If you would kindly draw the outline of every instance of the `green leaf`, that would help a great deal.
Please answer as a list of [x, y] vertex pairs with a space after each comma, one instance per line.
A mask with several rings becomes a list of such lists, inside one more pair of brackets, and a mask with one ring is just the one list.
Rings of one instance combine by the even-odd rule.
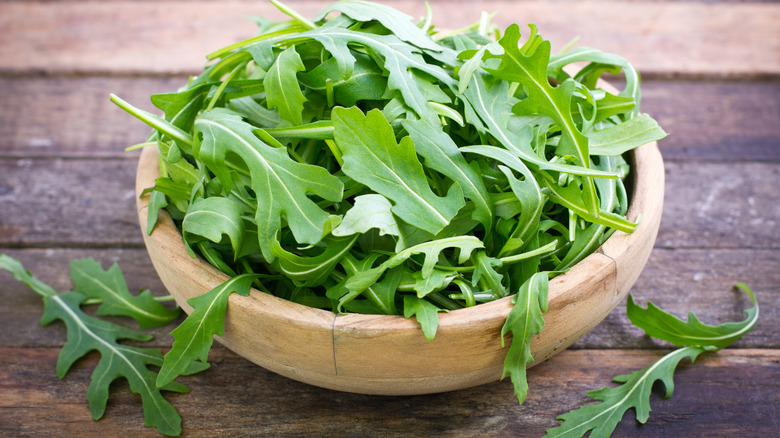
[[325, 282], [333, 269], [349, 251], [357, 240], [358, 236], [354, 235], [346, 237], [328, 238], [323, 241], [326, 250], [315, 256], [301, 256], [285, 251], [277, 241], [272, 245], [272, 252], [276, 257], [273, 266], [296, 284], [303, 287], [313, 287], [321, 285]]
[[415, 295], [404, 295], [404, 317], [410, 318], [414, 315], [420, 326], [427, 340], [431, 342], [434, 338], [439, 324], [438, 312], [447, 311], [437, 307], [433, 304], [423, 299], [419, 298]]
[[684, 321], [664, 311], [649, 301], [647, 309], [643, 308], [635, 303], [632, 295], [630, 293], [627, 302], [627, 314], [632, 323], [645, 331], [647, 335], [670, 342], [677, 346], [690, 346], [723, 348], [735, 342], [754, 328], [757, 322], [759, 314], [759, 307], [752, 289], [739, 282], [735, 287], [744, 292], [749, 296], [754, 307], [744, 310], [748, 317], [742, 322], [729, 322], [715, 326], [705, 324], [700, 321], [692, 311], [688, 316], [688, 321]]
[[413, 142], [409, 137], [405, 137], [397, 144], [392, 128], [379, 110], [372, 110], [366, 115], [359, 109], [354, 107], [349, 109], [335, 108], [332, 114], [335, 130], [334, 139], [343, 156], [344, 163], [342, 169], [344, 173], [394, 202], [392, 212], [405, 221], [432, 234], [436, 234], [448, 224], [465, 202], [459, 185], [453, 184], [444, 199], [434, 194], [429, 185], [422, 166], [417, 157]]
[[281, 52], [263, 79], [267, 101], [269, 108], [276, 108], [281, 118], [296, 126], [302, 124], [303, 105], [307, 100], [301, 90], [295, 73], [306, 69], [294, 46], [291, 47]]
[[522, 181], [516, 178], [508, 168], [499, 165], [498, 167], [506, 176], [513, 194], [514, 194], [521, 205], [522, 209], [517, 218], [518, 222], [512, 232], [507, 242], [498, 254], [501, 256], [516, 253], [524, 248], [538, 230], [541, 216], [545, 200], [538, 185], [533, 177], [528, 176]]
[[159, 327], [174, 321], [180, 313], [180, 309], [168, 309], [156, 301], [149, 290], [144, 290], [138, 295], [131, 295], [127, 287], [123, 274], [116, 263], [104, 271], [99, 263], [91, 258], [72, 261], [70, 265], [71, 275], [75, 290], [87, 297], [100, 299], [102, 302], [97, 311], [97, 315], [126, 316], [134, 318], [138, 323], [140, 328]]
[[555, 428], [548, 429], [545, 437], [579, 437], [590, 431], [589, 438], [598, 438], [609, 437], [628, 409], [634, 408], [636, 412], [636, 419], [641, 423], [645, 423], [649, 417], [650, 407], [650, 396], [654, 382], [661, 379], [666, 389], [665, 397], [670, 397], [674, 389], [673, 373], [679, 362], [686, 357], [694, 361], [698, 355], [706, 350], [699, 347], [685, 347], [672, 351], [647, 368], [626, 375], [618, 376], [613, 379], [624, 384], [614, 388], [606, 387], [596, 391], [589, 392], [588, 395], [601, 403], [584, 406], [557, 417], [564, 422]]
[[[591, 68], [595, 67], [612, 66], [617, 67], [623, 71], [626, 83], [625, 89], [620, 94], [620, 96], [629, 96], [638, 106], [640, 99], [640, 89], [639, 85], [640, 81], [639, 75], [635, 68], [624, 58], [614, 54], [606, 53], [590, 47], [580, 47], [563, 53], [551, 55], [547, 70], [548, 75], [562, 82], [571, 76], [563, 69], [566, 65], [578, 62], [588, 62], [592, 63]], [[594, 88], [595, 86], [595, 80], [593, 80], [585, 85]], [[585, 72], [591, 69], [583, 69]]]
[[[581, 166], [551, 163], [539, 156], [531, 145], [532, 138], [530, 130], [521, 130], [517, 132], [508, 126], [512, 116], [509, 108], [518, 101], [508, 92], [509, 88], [507, 82], [491, 80], [488, 75], [478, 71], [472, 77], [472, 81], [466, 91], [465, 95], [470, 105], [466, 107], [474, 110], [474, 115], [466, 120], [485, 133], [492, 136], [516, 157], [537, 168], [562, 172], [574, 175], [580, 175], [604, 177], [617, 177], [615, 175]], [[505, 162], [509, 167], [513, 167]]]
[[526, 281], [512, 298], [514, 304], [501, 331], [502, 341], [502, 347], [504, 343], [504, 336], [511, 331], [512, 337], [510, 346], [505, 358], [502, 379], [508, 375], [513, 383], [515, 395], [521, 405], [525, 399], [528, 389], [526, 378], [526, 365], [534, 360], [530, 348], [532, 335], [540, 333], [544, 325], [543, 313], [547, 310], [548, 301], [547, 297], [549, 286], [547, 272], [538, 272]]
[[480, 175], [468, 164], [452, 138], [442, 130], [440, 124], [433, 125], [430, 121], [416, 120], [407, 120], [402, 123], [404, 127], [413, 141], [417, 153], [424, 158], [426, 166], [441, 173], [456, 182], [463, 191], [465, 197], [473, 202], [475, 207], [473, 217], [484, 225], [487, 230], [492, 228], [494, 206]]
[[381, 68], [367, 56], [355, 53], [355, 62], [351, 75], [344, 79], [341, 75], [336, 57], [329, 59], [308, 72], [300, 73], [298, 77], [301, 84], [310, 89], [323, 94], [327, 94], [328, 81], [330, 81], [334, 94], [335, 103], [347, 107], [356, 105], [358, 101], [370, 100], [381, 100], [387, 90], [387, 80]]
[[151, 235], [152, 232], [157, 222], [160, 210], [168, 206], [168, 203], [165, 194], [157, 190], [153, 190], [150, 195], [147, 210], [147, 220], [146, 229], [147, 235]]
[[165, 355], [163, 364], [156, 379], [156, 387], [163, 388], [177, 377], [185, 373], [189, 364], [196, 360], [206, 364], [209, 350], [213, 342], [213, 335], [224, 335], [224, 320], [230, 294], [234, 292], [244, 296], [248, 296], [253, 280], [258, 276], [249, 274], [244, 274], [232, 278], [201, 296], [195, 297], [187, 301], [193, 308], [192, 313], [175, 329], [171, 333], [175, 340], [170, 351]]
[[693, 361], [704, 351], [714, 351], [725, 347], [736, 341], [755, 327], [759, 313], [758, 304], [751, 289], [739, 282], [736, 287], [748, 294], [753, 304], [752, 308], [745, 310], [748, 318], [740, 323], [730, 322], [715, 326], [711, 326], [701, 323], [693, 313], [689, 314], [689, 321], [685, 322], [667, 313], [649, 302], [647, 310], [636, 305], [630, 294], [627, 305], [627, 312], [631, 321], [644, 330], [648, 334], [684, 347], [672, 351], [645, 369], [626, 375], [617, 376], [613, 380], [624, 384], [613, 388], [606, 387], [596, 391], [589, 392], [588, 396], [603, 403], [588, 405], [557, 417], [564, 422], [557, 427], [547, 430], [547, 437], [565, 437], [582, 436], [591, 429], [590, 437], [608, 437], [612, 432], [627, 410], [631, 408], [635, 408], [637, 421], [644, 424], [649, 417], [650, 407], [649, 399], [655, 380], [661, 380], [666, 388], [665, 398], [671, 397], [674, 389], [673, 374], [679, 362], [687, 356]]
[[[104, 415], [110, 388], [113, 381], [121, 377], [126, 379], [132, 392], [140, 395], [144, 411], [145, 425], [156, 427], [161, 434], [178, 436], [181, 432], [181, 418], [176, 410], [161, 394], [161, 390], [188, 392], [188, 387], [171, 381], [161, 389], [155, 386], [156, 373], [147, 367], [151, 366], [158, 367], [162, 365], [162, 353], [158, 350], [124, 345], [117, 342], [123, 339], [148, 342], [152, 337], [124, 327], [89, 316], [82, 311], [80, 305], [88, 297], [75, 291], [60, 294], [25, 270], [20, 262], [4, 254], [0, 254], [0, 268], [10, 271], [15, 278], [43, 297], [44, 309], [40, 324], [45, 326], [56, 320], [61, 320], [66, 324], [67, 340], [60, 353], [56, 367], [58, 377], [63, 378], [74, 363], [95, 349], [100, 353], [100, 361], [91, 376], [90, 384], [87, 390], [87, 398], [93, 419], [97, 420]], [[187, 373], [198, 372], [206, 367], [185, 364], [184, 369]]]
[[321, 21], [329, 12], [338, 11], [357, 21], [368, 22], [376, 20], [402, 40], [415, 46], [436, 52], [441, 52], [444, 48], [435, 43], [426, 33], [412, 22], [412, 17], [388, 6], [373, 2], [352, 0], [334, 2], [317, 14], [314, 21]]
[[590, 131], [587, 135], [589, 140], [590, 152], [593, 155], [617, 156], [650, 142], [660, 140], [666, 137], [667, 133], [658, 125], [656, 121], [646, 114], [642, 114], [622, 123], [599, 130]]
[[182, 222], [182, 232], [187, 243], [195, 243], [202, 237], [215, 243], [221, 243], [223, 234], [230, 239], [233, 250], [237, 253], [241, 247], [244, 227], [242, 216], [244, 212], [243, 206], [230, 198], [218, 197], [198, 198], [189, 208]]
[[239, 156], [250, 173], [252, 187], [257, 197], [257, 211], [255, 217], [258, 228], [258, 237], [263, 256], [270, 262], [275, 258], [270, 248], [276, 236], [282, 229], [281, 216], [284, 216], [298, 243], [315, 244], [322, 239], [330, 215], [307, 196], [313, 194], [334, 202], [340, 201], [343, 193], [343, 183], [322, 167], [295, 162], [288, 155], [286, 150], [269, 146], [254, 135], [254, 127], [241, 120], [240, 116], [228, 110], [219, 108], [203, 112], [195, 123], [195, 130], [204, 137], [196, 149], [196, 157], [206, 164], [217, 176], [227, 189], [232, 185], [231, 169], [225, 163], [229, 152]]
[[374, 228], [378, 229], [380, 235], [385, 235], [400, 236], [399, 226], [391, 210], [393, 206], [388, 199], [379, 194], [367, 194], [355, 197], [353, 206], [346, 213], [339, 226], [332, 231], [333, 236], [346, 236], [354, 234], [363, 234]]
[[418, 298], [423, 298], [433, 292], [444, 288], [457, 277], [457, 274], [451, 271], [442, 270], [438, 269], [434, 269], [429, 276], [423, 278], [422, 271], [416, 271], [412, 273], [412, 277], [415, 281], [413, 288], [416, 292]]
[[[504, 49], [504, 54], [496, 55], [486, 52], [488, 58], [499, 58], [502, 64], [496, 69], [485, 68], [495, 77], [510, 82], [516, 82], [524, 86], [528, 96], [513, 107], [515, 114], [543, 114], [553, 119], [561, 131], [561, 138], [557, 151], [558, 155], [571, 155], [577, 158], [579, 166], [590, 168], [588, 140], [578, 129], [572, 117], [571, 101], [575, 88], [575, 82], [569, 79], [556, 87], [551, 86], [547, 77], [547, 67], [550, 57], [550, 41], [544, 41], [530, 46], [526, 45], [521, 49], [519, 45], [520, 34], [518, 25], [514, 24], [508, 27], [503, 37], [498, 42]], [[598, 203], [595, 187], [591, 178], [583, 178], [584, 203], [591, 214], [598, 214]], [[535, 29], [532, 25], [532, 34]]]
[[471, 257], [475, 268], [472, 275], [472, 286], [477, 286], [482, 281], [488, 290], [493, 292], [497, 299], [508, 295], [506, 289], [502, 283], [503, 276], [494, 269], [502, 266], [502, 262], [498, 259], [488, 256], [485, 251], [478, 251]]
[[458, 236], [425, 242], [405, 249], [395, 254], [377, 267], [360, 271], [351, 276], [346, 283], [351, 292], [359, 293], [377, 281], [385, 271], [399, 265], [408, 259], [414, 254], [424, 254], [424, 259], [421, 270], [422, 279], [429, 277], [433, 272], [441, 252], [448, 248], [459, 248], [458, 264], [462, 264], [469, 259], [471, 253], [474, 249], [483, 248], [483, 243], [477, 238], [473, 236]]
[[[341, 312], [343, 307], [350, 311], [355, 311], [353, 305], [359, 295], [364, 296], [374, 311], [372, 313], [393, 315], [398, 313], [396, 308], [395, 297], [402, 274], [402, 266], [389, 270], [382, 280], [371, 285], [361, 291], [351, 291], [346, 286], [346, 280], [327, 293], [330, 298], [338, 300], [337, 311]], [[357, 260], [350, 254], [341, 259], [341, 264], [347, 273], [348, 277], [369, 269], [380, 254], [375, 253], [362, 260]]]
[[[427, 105], [427, 101], [434, 100], [424, 91], [427, 80], [423, 75], [413, 73], [413, 71], [421, 72], [437, 80], [451, 88], [455, 86], [455, 82], [445, 69], [435, 64], [428, 63], [417, 48], [404, 42], [394, 35], [379, 35], [351, 30], [327, 24], [307, 32], [268, 40], [247, 46], [244, 50], [248, 51], [256, 58], [264, 53], [270, 45], [281, 44], [291, 41], [301, 41], [309, 38], [318, 41], [336, 59], [342, 78], [351, 77], [357, 58], [352, 54], [350, 47], [364, 47], [376, 53], [384, 59], [383, 67], [388, 73], [388, 89], [398, 91], [404, 99], [404, 103], [420, 117], [425, 118], [436, 115]], [[429, 55], [435, 56], [435, 52], [428, 52]]]

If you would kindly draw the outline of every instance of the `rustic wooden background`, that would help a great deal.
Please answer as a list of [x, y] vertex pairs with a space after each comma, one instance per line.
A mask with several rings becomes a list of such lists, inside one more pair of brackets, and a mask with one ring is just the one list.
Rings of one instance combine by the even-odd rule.
[[[650, 300], [681, 317], [693, 310], [706, 323], [742, 319], [749, 300], [730, 289], [737, 280], [748, 283], [757, 293], [762, 315], [755, 330], [730, 348], [679, 367], [673, 398], [664, 401], [660, 386], [652, 396], [652, 412], [647, 425], [638, 425], [631, 411], [616, 429], [615, 436], [776, 436], [780, 419], [780, 70], [780, 7], [775, 2], [661, 1], [606, 2], [432, 1], [436, 23], [453, 29], [476, 20], [482, 10], [496, 12], [499, 25], [535, 23], [556, 49], [578, 35], [582, 44], [623, 55], [637, 66], [644, 77], [644, 108], [671, 134], [659, 144], [665, 159], [667, 182], [664, 215], [654, 253], [632, 292], [642, 304]], [[255, 27], [245, 16], [283, 17], [266, 2], [100, 1], [4, 1], [0, 8], [0, 251], [21, 260], [33, 273], [62, 292], [70, 287], [68, 264], [73, 258], [94, 257], [105, 265], [118, 261], [132, 290], [149, 287], [158, 294], [165, 293], [145, 253], [134, 209], [133, 184], [137, 154], [122, 149], [143, 140], [149, 130], [108, 102], [111, 91], [150, 111], [149, 94], [174, 90], [203, 66], [205, 53], [252, 35]], [[212, 370], [181, 380], [192, 387], [191, 394], [168, 396], [181, 413], [185, 436], [539, 436], [558, 423], [554, 417], [590, 401], [584, 393], [608, 385], [611, 377], [645, 367], [669, 350], [669, 346], [649, 339], [629, 323], [622, 304], [605, 321], [569, 349], [529, 372], [530, 395], [524, 405], [518, 406], [508, 381], [450, 393], [411, 397], [364, 396], [319, 389], [274, 375], [217, 346], [212, 353]], [[105, 419], [92, 422], [84, 395], [97, 355], [79, 362], [63, 381], [53, 371], [65, 334], [62, 324], [40, 327], [41, 299], [0, 271], [0, 436], [155, 436], [157, 431], [143, 426], [140, 401], [123, 382], [114, 384]], [[422, 1], [388, 0], [388, 4], [418, 17], [424, 13]], [[310, 17], [327, 3], [290, 0], [286, 3]], [[172, 340], [163, 329], [153, 331], [156, 346], [167, 348]]]

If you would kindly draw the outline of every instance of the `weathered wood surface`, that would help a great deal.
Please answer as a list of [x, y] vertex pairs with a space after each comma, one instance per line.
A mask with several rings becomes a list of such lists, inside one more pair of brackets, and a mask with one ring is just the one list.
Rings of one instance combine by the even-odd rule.
[[[191, 394], [173, 394], [168, 397], [182, 415], [185, 436], [266, 436], [443, 437], [447, 436], [474, 437], [542, 436], [545, 430], [558, 424], [554, 417], [591, 401], [584, 393], [607, 386], [612, 376], [647, 367], [665, 352], [653, 350], [593, 350], [565, 351], [533, 369], [529, 376], [529, 397], [520, 407], [507, 380], [455, 392], [411, 397], [388, 397], [350, 394], [316, 388], [275, 375], [256, 366], [224, 349], [213, 352], [211, 370], [181, 380], [192, 388]], [[683, 362], [675, 375], [674, 397], [665, 401], [660, 387], [651, 396], [651, 420], [640, 426], [630, 414], [624, 417], [613, 436], [736, 436], [773, 436], [776, 432], [777, 411], [765, 403], [777, 400], [780, 389], [780, 351], [763, 350], [730, 350], [701, 355], [694, 364]], [[92, 422], [84, 395], [97, 357], [88, 357], [62, 381], [51, 372], [56, 362], [56, 348], [0, 348], [0, 388], [5, 396], [0, 401], [0, 428], [10, 436], [31, 435], [61, 436], [64, 431], [77, 432], [79, 436], [156, 436], [153, 430], [143, 427], [138, 397], [128, 391], [126, 384], [115, 384], [104, 419]], [[713, 396], [713, 379], [717, 381], [717, 396]]]
[[[626, 57], [646, 75], [676, 76], [761, 77], [780, 74], [780, 5], [775, 4], [680, 2], [647, 3], [639, 2], [514, 2], [510, 0], [477, 2], [451, 2], [431, 1], [436, 21], [454, 30], [478, 21], [482, 11], [497, 12], [495, 22], [503, 28], [516, 21], [525, 33], [527, 23], [535, 23], [556, 48], [561, 48], [575, 37], [582, 37], [583, 44]], [[0, 36], [0, 71], [16, 74], [21, 72], [52, 73], [157, 74], [192, 73], [200, 70], [206, 54], [227, 44], [254, 36], [255, 26], [245, 17], [253, 14], [279, 20], [287, 18], [267, 2], [218, 2], [194, 5], [189, 2], [45, 2], [0, 2], [0, 27], [6, 30]], [[305, 17], [312, 17], [330, 2], [319, 0], [288, 3]], [[423, 3], [410, 0], [397, 0], [392, 5], [418, 18], [425, 13]], [[53, 38], [41, 29], [55, 31], [58, 38]], [[18, 56], [32, 53], [36, 56]]]
[[[556, 49], [579, 34], [582, 44], [619, 53], [635, 63], [643, 74], [643, 106], [671, 135], [659, 145], [666, 161], [666, 200], [659, 238], [647, 266], [631, 292], [642, 305], [650, 301], [683, 318], [691, 310], [708, 324], [741, 319], [749, 301], [730, 286], [744, 280], [757, 292], [762, 315], [754, 331], [725, 351], [703, 355], [693, 364], [684, 363], [675, 376], [675, 394], [666, 401], [656, 387], [649, 423], [640, 425], [627, 414], [613, 436], [776, 436], [780, 398], [780, 225], [780, 82], [780, 5], [773, 2], [509, 2], [432, 1], [436, 18], [453, 28], [472, 22], [482, 10], [503, 11], [496, 19], [499, 24], [535, 22]], [[123, 152], [124, 147], [142, 141], [149, 130], [108, 102], [108, 93], [116, 93], [142, 108], [151, 109], [149, 94], [174, 90], [202, 66], [206, 52], [254, 33], [253, 25], [240, 17], [273, 10], [264, 2], [77, 2], [10, 2], [0, 3], [0, 179], [0, 251], [21, 260], [32, 272], [61, 292], [70, 289], [68, 266], [71, 259], [93, 257], [105, 266], [118, 261], [132, 291], [149, 287], [156, 295], [165, 293], [143, 248], [132, 195], [137, 152]], [[611, 377], [645, 367], [670, 349], [668, 345], [647, 338], [627, 320], [623, 304], [571, 348], [529, 371], [530, 394], [525, 404], [519, 407], [508, 381], [450, 393], [404, 398], [364, 396], [319, 389], [266, 372], [217, 344], [211, 370], [182, 380], [194, 391], [169, 396], [184, 418], [185, 436], [540, 436], [557, 422], [554, 417], [590, 401], [584, 393], [608, 385]], [[63, 324], [40, 327], [41, 299], [4, 272], [0, 275], [0, 436], [157, 436], [154, 430], [144, 427], [139, 398], [122, 382], [113, 385], [106, 418], [92, 422], [84, 395], [97, 356], [80, 361], [63, 381], [54, 372], [57, 354], [65, 339]], [[170, 347], [169, 327], [149, 331], [156, 337], [150, 344], [164, 349]], [[309, 16], [326, 3], [291, 0], [287, 3]], [[423, 13], [421, 2], [390, 0], [391, 4], [415, 16]]]

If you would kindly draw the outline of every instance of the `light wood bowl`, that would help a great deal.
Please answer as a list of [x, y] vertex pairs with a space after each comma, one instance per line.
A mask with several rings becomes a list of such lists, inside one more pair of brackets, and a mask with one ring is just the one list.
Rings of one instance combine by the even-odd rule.
[[[501, 347], [500, 330], [512, 306], [509, 297], [488, 303], [440, 314], [440, 326], [433, 342], [427, 341], [415, 320], [397, 316], [350, 314], [342, 315], [293, 303], [253, 289], [248, 297], [231, 294], [227, 310], [224, 337], [217, 337], [221, 343], [243, 357], [267, 369], [296, 380], [331, 389], [367, 394], [406, 395], [442, 392], [470, 387], [498, 380], [501, 375], [506, 349]], [[550, 282], [549, 303], [543, 331], [532, 339], [531, 348], [535, 359], [530, 365], [538, 364], [569, 346], [597, 325], [624, 298], [644, 267], [654, 244], [661, 218], [664, 189], [664, 166], [657, 144], [653, 142], [634, 150], [630, 186], [632, 190], [628, 218], [635, 221], [641, 214], [641, 222], [633, 234], [616, 232], [593, 254]], [[178, 230], [165, 211], [161, 211], [156, 228], [150, 236], [145, 233], [148, 197], [140, 197], [142, 189], [152, 187], [159, 172], [156, 148], [145, 148], [140, 158], [136, 183], [138, 213], [148, 253], [159, 276], [170, 293], [186, 312], [192, 312], [187, 300], [206, 292], [226, 281], [227, 277], [200, 258], [193, 259], [187, 253]]]

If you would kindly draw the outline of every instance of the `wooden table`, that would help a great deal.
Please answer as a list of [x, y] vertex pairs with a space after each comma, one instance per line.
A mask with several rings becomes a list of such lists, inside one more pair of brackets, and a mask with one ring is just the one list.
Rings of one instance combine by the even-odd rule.
[[[655, 249], [633, 292], [642, 305], [649, 300], [681, 317], [691, 310], [707, 323], [741, 320], [749, 301], [730, 287], [741, 280], [756, 290], [762, 314], [754, 331], [726, 350], [702, 355], [693, 365], [685, 361], [676, 373], [674, 397], [665, 401], [660, 386], [654, 391], [650, 421], [640, 426], [630, 411], [617, 428], [614, 436], [776, 436], [780, 418], [780, 74], [780, 5], [767, 3], [687, 2], [567, 3], [433, 1], [436, 22], [455, 28], [476, 20], [482, 10], [498, 11], [498, 24], [535, 22], [556, 49], [578, 35], [582, 44], [621, 54], [637, 65], [644, 78], [643, 110], [655, 117], [670, 134], [661, 144], [667, 175], [665, 212]], [[68, 263], [75, 258], [94, 257], [105, 266], [117, 261], [127, 276], [130, 289], [150, 288], [157, 294], [166, 294], [145, 253], [135, 213], [133, 189], [137, 152], [124, 152], [122, 148], [143, 140], [148, 129], [108, 102], [110, 91], [151, 111], [148, 95], [176, 89], [203, 64], [205, 53], [253, 34], [254, 25], [241, 17], [259, 15], [282, 18], [269, 4], [254, 2], [37, 2], [9, 1], [0, 4], [0, 195], [0, 251], [21, 260], [34, 274], [60, 291], [70, 288]], [[212, 369], [183, 380], [193, 391], [168, 397], [181, 413], [185, 436], [539, 436], [558, 423], [554, 417], [590, 401], [585, 392], [607, 386], [613, 376], [646, 367], [671, 347], [652, 340], [628, 322], [622, 303], [604, 322], [569, 349], [529, 371], [529, 399], [519, 407], [507, 380], [451, 393], [411, 397], [365, 396], [319, 389], [272, 374], [218, 346], [211, 352]], [[0, 272], [0, 436], [155, 436], [157, 431], [143, 426], [140, 401], [123, 382], [114, 384], [104, 419], [92, 421], [84, 395], [97, 355], [81, 360], [63, 381], [53, 371], [65, 334], [62, 323], [40, 328], [41, 299], [4, 272]], [[419, 2], [398, 0], [387, 2], [418, 17], [424, 10]], [[310, 17], [326, 3], [290, 1], [290, 5]], [[169, 348], [169, 329], [153, 330], [155, 347]]]

